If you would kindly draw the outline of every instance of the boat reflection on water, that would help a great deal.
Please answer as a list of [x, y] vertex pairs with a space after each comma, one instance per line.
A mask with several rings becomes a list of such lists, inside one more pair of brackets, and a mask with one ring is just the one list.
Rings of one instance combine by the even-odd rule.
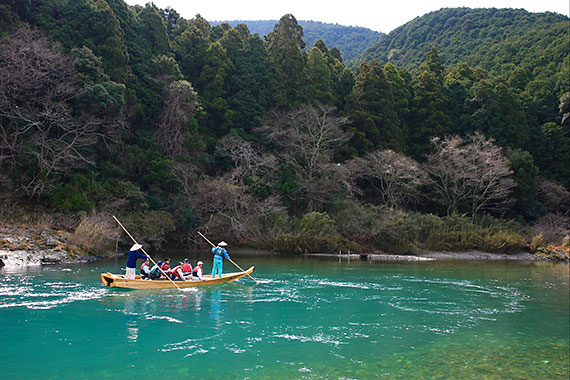
[[197, 311], [195, 312], [201, 311], [202, 308], [201, 307], [202, 298], [204, 293], [203, 291], [198, 291], [194, 293], [194, 311]]
[[222, 319], [224, 311], [222, 300], [222, 289], [216, 289], [211, 291], [210, 300], [210, 318], [213, 323], [215, 329], [220, 330], [222, 326]]
[[140, 315], [144, 313], [144, 309], [145, 303], [140, 304], [140, 302], [135, 297], [126, 296], [124, 299], [124, 311], [123, 309], [125, 325], [127, 330], [127, 334], [126, 338], [129, 343], [136, 343], [139, 336], [138, 320]]

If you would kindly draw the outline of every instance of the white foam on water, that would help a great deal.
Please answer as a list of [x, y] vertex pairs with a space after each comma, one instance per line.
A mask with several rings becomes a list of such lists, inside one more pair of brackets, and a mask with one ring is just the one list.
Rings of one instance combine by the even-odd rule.
[[[93, 288], [87, 288], [87, 289], [68, 292], [42, 292], [40, 293], [36, 292], [32, 289], [17, 295], [24, 297], [33, 299], [23, 300], [11, 300], [0, 304], [0, 308], [23, 307], [30, 309], [51, 309], [56, 307], [74, 302], [98, 299], [107, 293], [107, 289]], [[43, 299], [51, 297], [59, 297], [55, 299], [45, 300]]]
[[303, 343], [310, 342], [327, 344], [331, 344], [337, 346], [343, 344], [347, 344], [346, 342], [342, 342], [333, 338], [335, 337], [328, 336], [321, 334], [317, 334], [311, 337], [302, 336], [298, 335], [284, 334], [279, 334], [274, 336], [276, 337], [292, 341], [293, 340], [299, 341]]
[[239, 348], [237, 346], [233, 345], [229, 347], [226, 347], [227, 350], [235, 354], [239, 354], [247, 352], [245, 349]]
[[181, 324], [185, 323], [177, 319], [167, 316], [159, 316], [145, 315], [145, 319], [150, 320], [157, 320], [155, 319], [161, 320], [165, 320], [169, 322]]
[[335, 282], [329, 281], [319, 281], [318, 284], [321, 285], [326, 285], [338, 287], [358, 288], [361, 289], [370, 289], [370, 287], [365, 285], [354, 283]]
[[204, 354], [209, 352], [209, 351], [202, 348], [195, 351], [195, 352], [184, 355], [184, 358], [190, 357], [199, 354]]
[[167, 347], [159, 350], [162, 352], [168, 352], [184, 350], [191, 350], [199, 347], [197, 346], [199, 345], [174, 345], [171, 347]]

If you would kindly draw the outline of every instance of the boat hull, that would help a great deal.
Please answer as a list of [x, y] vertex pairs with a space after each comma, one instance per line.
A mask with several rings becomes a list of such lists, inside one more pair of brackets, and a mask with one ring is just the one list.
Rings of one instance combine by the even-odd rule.
[[204, 276], [204, 280], [173, 281], [174, 283], [168, 280], [143, 280], [139, 275], [134, 279], [125, 279], [123, 275], [120, 275], [108, 273], [101, 273], [101, 280], [104, 285], [111, 288], [140, 289], [170, 289], [179, 287], [180, 288], [214, 285], [232, 282], [250, 274], [254, 271], [255, 267], [251, 267], [244, 272], [224, 273], [221, 278], [217, 277], [213, 278], [209, 275]]

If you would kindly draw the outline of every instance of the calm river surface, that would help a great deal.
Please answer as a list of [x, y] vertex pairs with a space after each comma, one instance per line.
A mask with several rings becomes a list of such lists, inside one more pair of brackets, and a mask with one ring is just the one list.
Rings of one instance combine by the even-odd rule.
[[[255, 264], [254, 276], [261, 282], [256, 285], [247, 277], [234, 283], [210, 287], [180, 290], [116, 290], [103, 287], [99, 276], [102, 271], [119, 272], [126, 262], [122, 258], [86, 264], [22, 269], [0, 268], [0, 379], [180, 379], [184, 378], [235, 379], [568, 379], [569, 366], [569, 268], [567, 264], [504, 262], [463, 262], [373, 263], [323, 258], [234, 257], [243, 269]], [[224, 271], [235, 271], [230, 263], [224, 262]], [[205, 270], [211, 270], [211, 262], [208, 256]]]

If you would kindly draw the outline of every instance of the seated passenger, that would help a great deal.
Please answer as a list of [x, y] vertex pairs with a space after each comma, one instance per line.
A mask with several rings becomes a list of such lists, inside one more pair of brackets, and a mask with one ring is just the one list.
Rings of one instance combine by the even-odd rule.
[[181, 281], [185, 281], [186, 279], [183, 273], [182, 268], [183, 265], [182, 262], [179, 262], [177, 266], [171, 269], [170, 274], [171, 279], [174, 280]]
[[184, 260], [184, 264], [182, 266], [182, 271], [184, 274], [184, 276], [188, 276], [192, 275], [192, 271], [193, 271], [192, 267], [189, 263], [189, 261], [186, 257]]
[[192, 277], [195, 281], [197, 279], [201, 280], [204, 280], [203, 275], [203, 263], [202, 261], [198, 261], [196, 265], [196, 266], [192, 272]]
[[161, 277], [164, 278], [164, 277], [161, 270], [162, 261], [158, 261], [157, 264], [152, 267], [150, 271], [150, 278], [154, 280], [160, 279]]
[[147, 258], [143, 263], [141, 266], [140, 270], [140, 274], [142, 279], [150, 279], [150, 274], [149, 259]]
[[170, 260], [169, 258], [165, 258], [163, 264], [161, 265], [161, 269], [166, 273], [168, 273], [170, 270]]

